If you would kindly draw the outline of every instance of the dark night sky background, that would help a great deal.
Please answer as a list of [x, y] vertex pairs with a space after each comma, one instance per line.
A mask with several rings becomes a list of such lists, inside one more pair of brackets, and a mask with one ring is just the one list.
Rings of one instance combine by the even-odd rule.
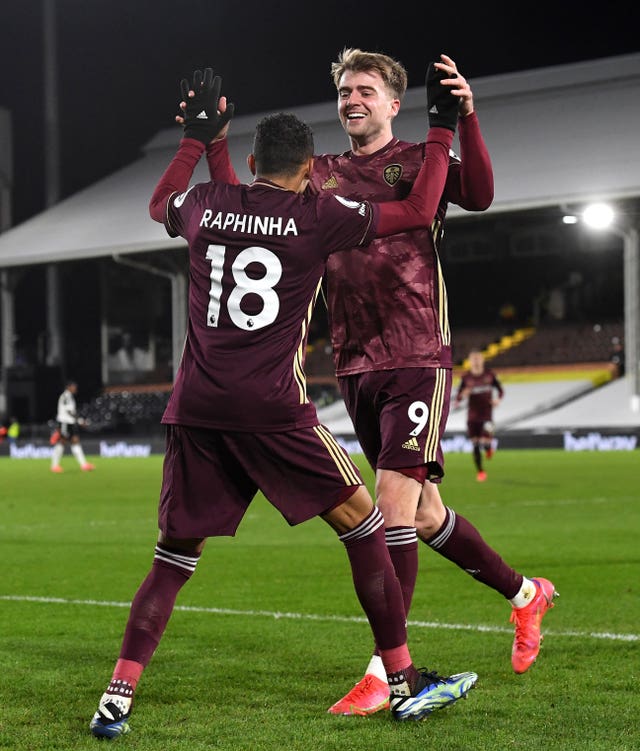
[[[344, 45], [386, 52], [401, 60], [409, 70], [409, 87], [421, 86], [427, 63], [444, 51], [452, 56], [467, 79], [640, 51], [639, 29], [640, 12], [629, 2], [608, 2], [589, 12], [584, 3], [443, 3], [341, 2], [330, 0], [315, 3], [244, 0], [129, 0], [56, 0], [62, 197], [68, 196], [136, 159], [142, 146], [160, 130], [171, 126], [178, 97], [178, 80], [197, 67], [212, 66], [223, 75], [224, 90], [242, 115], [334, 99], [334, 90], [329, 77], [329, 65]], [[14, 148], [14, 225], [45, 209], [42, 20], [42, 0], [3, 0], [0, 18], [1, 105], [12, 112]], [[615, 113], [603, 113], [603, 128], [615, 125]]]

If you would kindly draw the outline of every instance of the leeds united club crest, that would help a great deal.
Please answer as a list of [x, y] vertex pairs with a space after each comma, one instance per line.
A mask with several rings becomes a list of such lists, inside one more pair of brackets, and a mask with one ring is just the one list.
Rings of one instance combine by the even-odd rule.
[[398, 164], [391, 164], [384, 168], [383, 176], [386, 183], [392, 186], [399, 180], [402, 174], [402, 166]]

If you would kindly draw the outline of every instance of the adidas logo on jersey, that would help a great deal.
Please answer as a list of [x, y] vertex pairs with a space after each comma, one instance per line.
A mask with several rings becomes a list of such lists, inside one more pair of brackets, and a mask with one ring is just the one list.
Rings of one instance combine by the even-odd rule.
[[421, 451], [418, 441], [415, 437], [411, 437], [411, 438], [402, 444], [402, 448], [414, 451]]
[[338, 184], [337, 180], [334, 175], [330, 175], [332, 176], [326, 180], [321, 186], [322, 190], [330, 189], [334, 189], [338, 188]]

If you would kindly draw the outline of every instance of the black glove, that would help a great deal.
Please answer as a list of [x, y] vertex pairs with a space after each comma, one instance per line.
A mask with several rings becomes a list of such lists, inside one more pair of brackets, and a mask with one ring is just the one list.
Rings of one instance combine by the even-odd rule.
[[[182, 79], [180, 85], [182, 98], [186, 103], [186, 107], [182, 114], [184, 119], [184, 137], [196, 139], [207, 145], [213, 140], [233, 116], [234, 104], [228, 104], [225, 113], [219, 113], [217, 108], [221, 89], [222, 81], [220, 76], [213, 76], [212, 68], [205, 68], [203, 77], [201, 70], [196, 70], [193, 75], [193, 85], [190, 87], [188, 79]], [[195, 92], [195, 96], [189, 97], [190, 88]]]
[[428, 116], [430, 127], [442, 127], [447, 128], [455, 132], [458, 118], [459, 98], [452, 94], [449, 86], [441, 86], [440, 80], [452, 77], [447, 72], [439, 70], [431, 62], [426, 75], [426, 85]]

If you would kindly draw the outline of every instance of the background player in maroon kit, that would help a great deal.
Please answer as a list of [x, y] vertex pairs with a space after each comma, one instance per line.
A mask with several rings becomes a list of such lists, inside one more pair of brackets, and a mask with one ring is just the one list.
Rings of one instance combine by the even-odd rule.
[[[511, 663], [517, 673], [525, 672], [537, 658], [540, 646], [540, 621], [552, 602], [555, 586], [545, 578], [528, 579], [506, 564], [470, 522], [443, 504], [438, 485], [445, 470], [440, 440], [448, 417], [452, 372], [451, 341], [446, 290], [438, 254], [448, 202], [475, 211], [486, 209], [493, 199], [493, 171], [475, 111], [471, 88], [450, 57], [443, 55], [436, 67], [449, 77], [442, 81], [459, 100], [460, 159], [452, 153], [446, 183], [432, 226], [374, 241], [367, 264], [361, 262], [361, 252], [339, 252], [330, 256], [327, 267], [327, 302], [336, 374], [360, 444], [376, 475], [376, 499], [385, 519], [387, 545], [403, 589], [405, 608], [409, 614], [418, 568], [418, 539], [506, 598], [512, 606], [511, 620], [516, 624]], [[425, 146], [396, 139], [391, 128], [407, 86], [407, 72], [399, 62], [383, 54], [345, 48], [331, 71], [338, 93], [338, 114], [352, 149], [340, 155], [317, 155], [309, 189], [319, 194], [336, 193], [378, 201], [393, 200], [407, 194], [423, 160]], [[362, 679], [328, 711], [337, 714], [370, 714], [386, 707], [389, 693], [380, 656], [374, 653]], [[221, 139], [208, 146], [207, 156], [212, 177], [237, 182], [222, 133]]]
[[413, 666], [406, 641], [406, 626], [402, 592], [385, 542], [382, 515], [375, 506], [354, 463], [317, 418], [315, 407], [307, 398], [304, 362], [308, 325], [329, 255], [342, 247], [366, 247], [375, 236], [427, 225], [432, 220], [444, 182], [455, 121], [455, 100], [442, 88], [448, 103], [436, 96], [440, 108], [449, 107], [451, 127], [432, 127], [425, 165], [408, 199], [381, 206], [331, 195], [315, 196], [303, 193], [313, 167], [313, 139], [309, 127], [290, 114], [273, 115], [259, 121], [249, 165], [256, 178], [248, 187], [209, 182], [186, 189], [194, 169], [209, 142], [231, 116], [231, 108], [221, 115], [217, 112], [221, 82], [208, 68], [203, 78], [196, 74], [187, 107], [184, 139], [151, 198], [150, 213], [173, 236], [182, 236], [188, 241], [190, 276], [188, 329], [182, 360], [163, 420], [168, 429], [159, 509], [159, 536], [152, 569], [134, 597], [116, 670], [89, 727], [97, 737], [116, 737], [127, 731], [135, 688], [164, 631], [178, 593], [194, 571], [207, 537], [233, 534], [259, 488], [292, 526], [319, 515], [337, 532], [349, 555], [356, 592], [370, 623], [388, 675], [393, 716], [397, 719], [418, 719], [465, 696], [478, 678], [471, 671], [444, 678]]
[[486, 368], [483, 353], [479, 350], [472, 350], [469, 354], [469, 370], [463, 373], [455, 397], [454, 406], [458, 407], [466, 398], [467, 402], [467, 433], [473, 445], [473, 457], [477, 472], [477, 480], [483, 482], [487, 480], [487, 475], [483, 468], [482, 451], [489, 460], [494, 454], [493, 441], [494, 431], [493, 410], [500, 402], [505, 394], [501, 383], [495, 373], [490, 369]]

